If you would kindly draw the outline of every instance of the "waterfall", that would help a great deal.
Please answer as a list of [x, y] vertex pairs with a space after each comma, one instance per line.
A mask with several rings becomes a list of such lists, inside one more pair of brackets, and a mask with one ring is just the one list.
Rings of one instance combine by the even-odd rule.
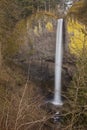
[[52, 102], [55, 106], [56, 105], [61, 106], [63, 104], [61, 98], [61, 78], [62, 64], [62, 51], [63, 53], [62, 49], [63, 51], [62, 44], [63, 39], [62, 41], [63, 33], [63, 28], [62, 30], [63, 26], [63, 19], [58, 19], [57, 27], [56, 40], [56, 47], [55, 62], [55, 87], [54, 94], [54, 98]]

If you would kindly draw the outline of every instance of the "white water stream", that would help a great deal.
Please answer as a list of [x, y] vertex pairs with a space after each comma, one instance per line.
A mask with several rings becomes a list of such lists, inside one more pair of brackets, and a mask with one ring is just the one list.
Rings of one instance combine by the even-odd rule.
[[58, 19], [57, 27], [56, 40], [56, 47], [55, 62], [55, 87], [54, 94], [54, 98], [52, 102], [54, 105], [58, 105], [59, 106], [63, 105], [61, 98], [61, 79], [62, 65], [62, 57], [63, 49], [62, 45], [63, 39], [62, 41], [63, 35], [63, 19]]

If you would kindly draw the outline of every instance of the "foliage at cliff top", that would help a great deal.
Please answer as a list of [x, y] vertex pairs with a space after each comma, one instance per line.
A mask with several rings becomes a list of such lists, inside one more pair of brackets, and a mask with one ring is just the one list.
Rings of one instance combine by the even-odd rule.
[[70, 16], [73, 17], [77, 19], [84, 24], [87, 25], [87, 1], [86, 0], [82, 0], [80, 1], [75, 3], [69, 11], [68, 14], [69, 18]]

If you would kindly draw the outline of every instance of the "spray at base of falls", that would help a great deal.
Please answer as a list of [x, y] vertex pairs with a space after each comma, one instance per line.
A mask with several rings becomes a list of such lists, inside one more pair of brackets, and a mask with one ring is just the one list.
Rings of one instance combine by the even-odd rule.
[[63, 53], [62, 55], [63, 51], [62, 42], [63, 42], [62, 37], [63, 39], [63, 19], [58, 19], [57, 27], [56, 42], [56, 48], [55, 63], [55, 84], [54, 97], [53, 101], [51, 103], [58, 106], [62, 106], [63, 104], [62, 100], [61, 99], [61, 79], [62, 65], [62, 57]]

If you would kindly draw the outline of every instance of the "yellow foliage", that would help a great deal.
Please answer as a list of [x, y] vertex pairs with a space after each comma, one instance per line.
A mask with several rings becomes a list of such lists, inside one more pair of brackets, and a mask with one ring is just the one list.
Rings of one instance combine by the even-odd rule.
[[70, 42], [69, 47], [71, 53], [76, 55], [80, 55], [80, 54], [84, 48], [84, 46], [87, 47], [87, 41], [85, 41], [85, 37], [86, 39], [85, 35], [84, 31], [85, 33], [85, 26], [77, 21], [76, 21], [69, 19], [68, 22], [67, 27], [70, 38]]
[[38, 36], [39, 36], [38, 31], [38, 26], [35, 26], [34, 29], [34, 33]]
[[42, 27], [40, 22], [38, 25], [34, 27], [34, 32], [38, 37], [40, 33], [41, 35], [42, 31]]
[[42, 33], [42, 27], [40, 21], [39, 24], [39, 33]]
[[53, 31], [53, 26], [51, 22], [48, 22], [46, 25], [46, 29], [49, 31]]

